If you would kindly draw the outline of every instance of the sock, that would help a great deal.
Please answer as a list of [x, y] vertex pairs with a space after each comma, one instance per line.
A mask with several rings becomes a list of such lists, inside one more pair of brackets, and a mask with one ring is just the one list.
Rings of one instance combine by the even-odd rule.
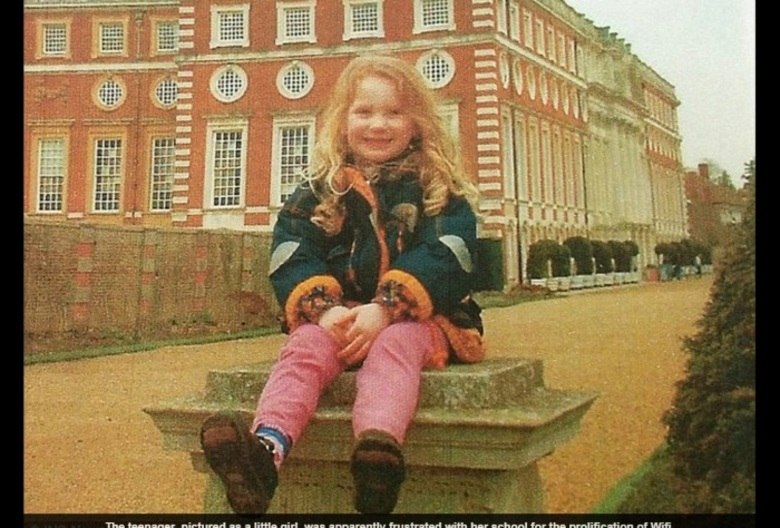
[[278, 470], [281, 465], [289, 450], [292, 442], [289, 436], [277, 428], [262, 425], [255, 431], [255, 435], [262, 439], [264, 439], [271, 443], [273, 447], [274, 462]]

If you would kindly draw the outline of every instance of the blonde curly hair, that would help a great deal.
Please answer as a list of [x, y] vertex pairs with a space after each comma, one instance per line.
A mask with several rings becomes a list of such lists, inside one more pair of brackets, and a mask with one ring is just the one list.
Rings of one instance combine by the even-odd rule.
[[337, 178], [350, 156], [346, 135], [347, 115], [359, 82], [368, 77], [375, 76], [388, 80], [395, 85], [404, 103], [404, 108], [415, 125], [418, 135], [412, 140], [416, 149], [417, 168], [423, 191], [424, 214], [431, 216], [438, 214], [446, 205], [450, 195], [464, 196], [476, 212], [478, 196], [477, 189], [464, 171], [458, 141], [447, 129], [437, 110], [437, 99], [420, 74], [412, 65], [398, 58], [389, 56], [365, 55], [353, 59], [342, 72], [333, 89], [332, 95], [322, 114], [322, 123], [312, 157], [308, 180], [326, 193], [336, 193], [340, 186]]

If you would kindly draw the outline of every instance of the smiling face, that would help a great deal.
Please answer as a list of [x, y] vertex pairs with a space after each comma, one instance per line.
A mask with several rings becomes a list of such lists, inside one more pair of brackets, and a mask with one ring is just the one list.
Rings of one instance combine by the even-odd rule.
[[347, 112], [347, 127], [346, 134], [348, 146], [358, 165], [382, 163], [398, 156], [406, 149], [416, 132], [416, 125], [405, 109], [401, 95], [395, 85], [389, 80], [380, 76], [368, 76], [359, 81], [355, 91], [354, 98]]

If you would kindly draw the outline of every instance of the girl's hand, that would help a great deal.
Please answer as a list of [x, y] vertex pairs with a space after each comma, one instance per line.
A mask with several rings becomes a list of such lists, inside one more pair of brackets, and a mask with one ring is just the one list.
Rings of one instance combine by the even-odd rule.
[[346, 334], [349, 327], [349, 314], [350, 310], [344, 306], [334, 306], [325, 311], [320, 317], [318, 324], [330, 334], [338, 344], [339, 348], [343, 348], [349, 344]]
[[348, 342], [341, 351], [337, 353], [337, 357], [347, 365], [354, 365], [362, 361], [367, 355], [371, 345], [382, 330], [389, 326], [391, 319], [390, 315], [386, 309], [377, 303], [370, 303], [352, 308], [338, 324], [349, 324], [345, 336]]

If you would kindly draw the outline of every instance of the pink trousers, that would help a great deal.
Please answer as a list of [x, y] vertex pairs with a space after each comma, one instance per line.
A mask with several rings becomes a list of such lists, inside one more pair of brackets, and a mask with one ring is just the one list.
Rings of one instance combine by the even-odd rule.
[[[434, 326], [415, 322], [400, 322], [391, 325], [381, 332], [373, 344], [365, 360], [356, 373], [357, 392], [352, 414], [353, 433], [357, 436], [369, 429], [377, 429], [390, 434], [402, 445], [409, 426], [418, 407], [421, 373], [438, 340], [444, 338], [440, 330]], [[259, 399], [252, 430], [262, 425], [279, 429], [289, 436], [295, 445], [317, 408], [320, 395], [345, 368], [336, 357], [338, 347], [332, 337], [319, 325], [305, 324], [296, 329], [288, 338], [272, 371]]]

